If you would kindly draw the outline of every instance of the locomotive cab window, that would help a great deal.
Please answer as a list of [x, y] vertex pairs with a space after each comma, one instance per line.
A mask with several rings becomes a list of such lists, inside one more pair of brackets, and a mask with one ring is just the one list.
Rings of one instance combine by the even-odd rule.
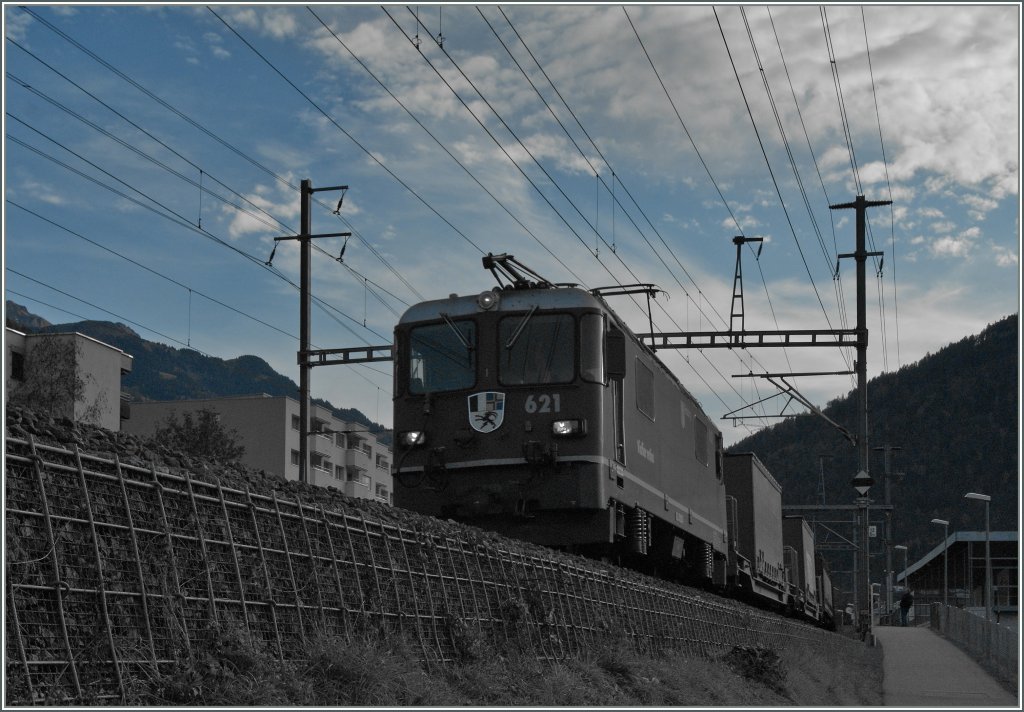
[[499, 324], [499, 380], [504, 385], [569, 383], [574, 379], [575, 347], [575, 330], [573, 317], [568, 314], [540, 314], [529, 313], [503, 318]]
[[409, 339], [409, 391], [414, 394], [465, 389], [473, 386], [476, 379], [476, 325], [473, 321], [463, 320], [411, 328]]

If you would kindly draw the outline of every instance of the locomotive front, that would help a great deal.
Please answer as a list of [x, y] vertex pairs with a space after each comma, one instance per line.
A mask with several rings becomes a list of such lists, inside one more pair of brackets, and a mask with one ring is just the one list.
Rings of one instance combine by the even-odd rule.
[[403, 315], [395, 329], [395, 505], [421, 513], [480, 522], [486, 528], [542, 544], [565, 545], [607, 541], [609, 537], [608, 497], [601, 475], [604, 451], [607, 317], [597, 299], [582, 289], [532, 284], [524, 288], [504, 289], [416, 304]]

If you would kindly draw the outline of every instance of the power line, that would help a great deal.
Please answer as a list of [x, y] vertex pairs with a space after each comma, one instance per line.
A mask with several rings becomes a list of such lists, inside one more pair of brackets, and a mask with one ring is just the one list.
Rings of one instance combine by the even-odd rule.
[[[154, 101], [227, 149], [277, 181], [293, 190], [298, 190], [298, 186], [275, 172], [154, 93], [137, 81], [132, 78], [41, 16], [22, 5], [21, 9], [45, 27]], [[335, 213], [339, 220], [348, 226], [353, 233], [389, 271], [393, 274], [421, 301], [425, 298], [401, 275], [345, 217]], [[330, 207], [318, 199], [314, 200], [329, 211]]]
[[[782, 47], [781, 41], [772, 16], [770, 8], [766, 8], [779, 51], [779, 55], [786, 76], [793, 102], [817, 176], [825, 198], [825, 204], [830, 205], [834, 202], [829, 197], [804, 119]], [[841, 328], [847, 328], [848, 320], [841, 272], [837, 267], [833, 272], [833, 279], [839, 312]], [[833, 250], [832, 255], [838, 263], [838, 248], [834, 217], [830, 209], [829, 216], [833, 240]]]
[[[200, 183], [194, 180], [118, 137], [77, 113], [11, 74], [7, 73], [8, 77], [24, 88], [142, 158], [149, 161], [178, 178], [198, 188], [201, 196], [204, 192], [241, 212], [251, 216], [266, 227], [274, 229], [280, 228], [288, 232], [295, 232], [290, 227], [250, 201], [239, 193], [196, 166], [200, 173]], [[219, 184], [248, 203], [274, 221], [277, 225], [272, 225], [254, 212], [232, 202], [202, 185], [203, 175], [209, 176]], [[344, 268], [351, 274], [356, 276], [366, 284], [370, 283], [407, 307], [409, 304], [381, 286], [360, 274], [349, 265], [342, 263]], [[399, 314], [374, 291], [370, 290], [386, 309], [396, 316]], [[339, 262], [340, 259], [335, 258], [318, 245], [314, 245], [315, 249]], [[193, 165], [190, 161], [165, 143], [159, 143]], [[201, 216], [196, 224], [201, 228]]]
[[[542, 64], [531, 50], [504, 10], [499, 7], [499, 10], [520, 43], [527, 52], [546, 80], [611, 173], [613, 183], [609, 191], [613, 199], [612, 209], [617, 203], [637, 232], [683, 292], [687, 299], [692, 301], [690, 294], [658, 251], [649, 240], [628, 210], [615, 195], [614, 190], [617, 173], [582, 123], [577, 115], [544, 69]], [[477, 8], [478, 12], [536, 94], [551, 115], [601, 182], [608, 187], [600, 177], [599, 173], [547, 100], [483, 13]], [[627, 186], [618, 177], [618, 182], [633, 202], [635, 207], [643, 217], [676, 263], [690, 280], [694, 288], [700, 292], [700, 288], [662, 236], [649, 217], [630, 192]], [[721, 318], [711, 304], [712, 311]], [[679, 325], [669, 316], [678, 329]]]
[[[873, 72], [864, 8], [861, 6], [862, 24], [864, 31], [866, 53], [874, 101], [876, 120], [879, 131], [879, 138], [885, 171], [887, 188], [890, 201], [892, 200], [892, 188], [888, 170], [888, 164], [882, 132], [877, 92]], [[897, 353], [897, 369], [901, 368], [898, 304], [896, 286], [896, 263], [894, 213], [893, 209], [890, 205], [891, 259], [892, 265], [893, 301], [895, 312], [895, 322]]]
[[410, 186], [397, 175], [374, 154], [345, 129], [329, 114], [282, 72], [217, 13], [211, 7], [206, 8], [219, 20], [244, 44], [288, 84], [371, 159], [411, 194], [446, 224], [465, 241], [476, 249], [480, 254], [484, 254], [484, 250], [460, 230]]
[[67, 227], [45, 217], [11, 199], [6, 199], [7, 203], [22, 210], [35, 217], [69, 234], [97, 247], [173, 284], [198, 295], [214, 303], [293, 339], [297, 339], [296, 335], [287, 332], [254, 316], [238, 309], [160, 272], [117, 251], [103, 245]]
[[521, 227], [570, 274], [580, 283], [584, 283], [583, 279], [577, 275], [535, 234], [456, 157], [420, 120], [370, 69], [332, 29], [311, 8], [307, 7], [309, 11], [335, 39], [359, 64], [439, 146], [490, 197]]
[[[512, 157], [491, 131], [428, 58], [421, 53], [422, 57], [463, 106], [474, 118], [481, 127], [561, 220], [588, 252], [608, 273], [622, 287], [621, 282], [598, 255], [593, 252], [579, 234], [539, 188], [535, 182]], [[499, 121], [561, 194], [588, 226], [593, 227], [572, 200], [527, 147], [451, 55], [441, 47], [441, 51]], [[383, 6], [384, 11], [407, 40], [413, 43], [412, 39]], [[613, 252], [620, 263], [635, 280], [639, 279], [618, 253]], [[709, 363], [735, 393], [735, 389], [708, 358]], [[675, 322], [662, 305], [657, 304], [671, 321]], [[633, 303], [642, 310], [635, 298], [631, 296]], [[712, 390], [720, 400], [720, 396]]]
[[173, 342], [196, 351], [205, 356], [211, 355], [198, 350], [186, 343], [129, 319], [57, 288], [45, 282], [29, 276], [6, 265], [5, 270], [11, 273], [52, 290], [62, 295], [80, 302], [139, 328], [149, 331]]
[[779, 186], [755, 121], [734, 61], [719, 18], [716, 10], [712, 7], [736, 79], [753, 128], [772, 181], [780, 201], [780, 205], [784, 213], [814, 292], [830, 329], [832, 326], [806, 259], [784, 201]]
[[[118, 190], [40, 150], [12, 136], [8, 136], [9, 140], [55, 163], [97, 185], [139, 206], [232, 250], [260, 267], [270, 272], [297, 290], [299, 286], [278, 270], [269, 266], [262, 260], [234, 246], [204, 229], [198, 227], [186, 218], [163, 205], [154, 199], [72, 151], [29, 125], [29, 128], [94, 167], [130, 188], [153, 203], [151, 205]], [[328, 312], [333, 311], [360, 326], [359, 321], [314, 295], [314, 303], [343, 328], [357, 338], [361, 338], [350, 328]], [[369, 331], [379, 338], [386, 338], [375, 331], [364, 326]], [[159, 205], [163, 210], [156, 209], [154, 205]], [[361, 339], [365, 343], [370, 343], [365, 339]]]

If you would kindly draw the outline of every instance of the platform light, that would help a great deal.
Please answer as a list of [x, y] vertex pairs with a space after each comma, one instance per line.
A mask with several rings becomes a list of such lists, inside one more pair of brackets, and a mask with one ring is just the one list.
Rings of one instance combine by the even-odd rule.
[[990, 510], [991, 496], [978, 493], [971, 492], [964, 495], [965, 498], [981, 501], [985, 502], [986, 538], [986, 592], [985, 596], [986, 608], [986, 620], [991, 621], [993, 617], [992, 590], [992, 575], [990, 541]]
[[949, 521], [937, 518], [933, 518], [930, 523], [938, 524], [944, 526], [944, 545], [943, 549], [944, 563], [944, 586], [943, 605], [948, 607], [948, 531]]

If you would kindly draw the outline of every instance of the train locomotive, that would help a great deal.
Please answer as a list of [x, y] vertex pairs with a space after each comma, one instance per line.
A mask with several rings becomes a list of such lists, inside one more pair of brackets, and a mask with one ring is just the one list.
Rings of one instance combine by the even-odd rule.
[[[612, 562], [688, 584], [748, 594], [755, 601], [792, 605], [799, 593], [782, 561], [781, 494], [767, 504], [776, 522], [757, 534], [773, 540], [759, 546], [780, 549], [767, 566], [736, 547], [739, 537], [735, 490], [741, 477], [728, 487], [722, 435], [686, 388], [610, 307], [603, 291], [547, 282], [512, 256], [488, 254], [482, 264], [496, 276], [499, 287], [479, 294], [424, 302], [411, 306], [396, 324], [394, 347], [394, 505], [419, 513], [462, 521], [512, 537]], [[815, 580], [812, 542], [809, 580]]]

